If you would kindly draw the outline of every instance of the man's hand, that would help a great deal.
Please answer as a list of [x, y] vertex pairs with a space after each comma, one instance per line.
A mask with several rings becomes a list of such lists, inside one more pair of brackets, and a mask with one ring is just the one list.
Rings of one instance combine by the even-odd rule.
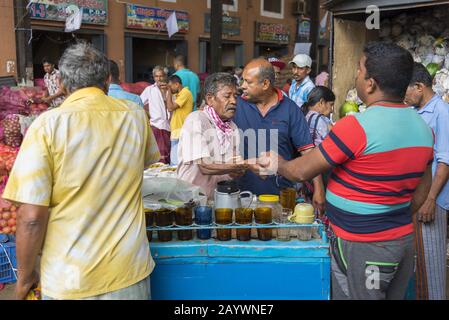
[[167, 91], [168, 91], [168, 87], [166, 83], [164, 83], [160, 82], [162, 83], [157, 83], [157, 85], [161, 92], [164, 99], [166, 99]]
[[165, 90], [165, 100], [168, 101], [168, 100], [173, 101], [173, 96], [171, 92], [169, 91], [171, 90]]
[[325, 211], [325, 194], [323, 190], [317, 189], [315, 188], [312, 199], [312, 204], [315, 209], [316, 210], [317, 210], [321, 218]]
[[240, 170], [229, 174], [229, 176], [233, 179], [237, 179], [241, 177], [245, 174], [246, 170]]
[[423, 205], [420, 208], [417, 213], [418, 214], [417, 219], [418, 217], [418, 221], [425, 223], [429, 223], [434, 221], [435, 217], [436, 201], [431, 199], [427, 198]]
[[29, 292], [35, 287], [39, 284], [39, 276], [37, 272], [33, 270], [33, 273], [28, 277], [22, 277], [19, 271], [15, 292], [15, 299], [18, 300], [25, 300]]
[[17, 215], [16, 250], [18, 274], [18, 280], [16, 288], [16, 299], [25, 299], [28, 293], [33, 286], [38, 284], [39, 280], [39, 276], [35, 269], [38, 264], [38, 257], [42, 250], [49, 217], [49, 212], [48, 207], [28, 204], [22, 204]]
[[261, 153], [261, 155], [257, 160], [257, 162], [261, 169], [260, 170], [260, 175], [263, 176], [268, 176], [277, 174], [278, 171], [280, 166], [286, 163], [286, 160], [285, 160], [279, 155], [276, 152], [270, 151], [271, 152]]

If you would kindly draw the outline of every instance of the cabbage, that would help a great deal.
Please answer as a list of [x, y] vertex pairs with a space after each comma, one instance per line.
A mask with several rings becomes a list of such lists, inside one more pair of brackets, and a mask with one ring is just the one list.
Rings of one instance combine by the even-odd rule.
[[354, 89], [349, 90], [346, 98], [346, 101], [354, 102], [358, 105], [359, 105], [363, 104], [362, 100], [359, 98], [357, 92], [356, 88], [352, 88]]
[[[379, 33], [380, 37], [383, 41], [392, 41], [412, 54], [414, 61], [424, 65], [435, 80], [434, 90], [440, 95], [449, 100], [449, 10], [442, 10], [439, 6], [432, 9], [427, 9], [423, 10], [418, 13], [403, 13], [392, 18], [382, 20], [381, 29]], [[358, 103], [360, 111], [362, 103], [358, 98], [355, 90], [351, 90], [348, 94], [346, 101]]]
[[393, 22], [399, 24], [403, 26], [405, 26], [407, 23], [408, 16], [407, 13], [403, 13], [399, 15], [393, 19]]
[[417, 24], [410, 26], [409, 31], [410, 34], [413, 35], [422, 34], [424, 32], [423, 28], [419, 25], [415, 25]]
[[449, 70], [444, 68], [437, 72], [435, 76], [433, 90], [439, 95], [443, 97], [444, 96], [449, 94]]
[[434, 76], [435, 78], [436, 73], [439, 71], [440, 67], [438, 64], [434, 63], [430, 63], [426, 65], [426, 67], [433, 79]]
[[438, 66], [438, 71], [443, 65], [445, 60], [445, 56], [438, 55], [434, 55], [432, 60], [431, 63], [433, 64], [437, 64]]
[[430, 53], [426, 55], [423, 60], [423, 64], [426, 65], [431, 64], [434, 59], [435, 55], [432, 53]]
[[434, 44], [435, 40], [436, 39], [432, 36], [427, 34], [422, 35], [418, 36], [418, 41], [419, 45], [425, 47], [429, 48], [430, 47]]
[[431, 28], [434, 21], [428, 18], [423, 18], [423, 19], [420, 23], [420, 24], [423, 28], [423, 29], [427, 31]]
[[359, 112], [359, 108], [358, 104], [352, 101], [346, 101], [341, 107], [339, 113], [341, 119], [347, 115]]
[[445, 22], [437, 21], [430, 26], [429, 31], [431, 33], [436, 35], [437, 34], [441, 33], [441, 31], [445, 28], [446, 24]]
[[401, 35], [403, 30], [402, 25], [398, 24], [394, 24], [392, 28], [392, 29], [391, 33], [393, 37], [397, 37]]
[[412, 52], [412, 54], [414, 61], [418, 63], [422, 63], [422, 61], [421, 57], [414, 52]]
[[449, 47], [448, 42], [444, 41], [439, 44], [435, 46], [435, 52], [437, 55], [446, 56], [449, 52]]
[[380, 37], [383, 38], [389, 37], [391, 34], [391, 25], [389, 21], [382, 21], [381, 24], [382, 27], [381, 28], [379, 34]]
[[403, 34], [396, 39], [396, 44], [407, 50], [409, 50], [415, 47], [416, 45], [412, 36], [407, 34]]
[[433, 10], [433, 14], [432, 14], [434, 18], [439, 19], [439, 20], [444, 19], [445, 15], [444, 11], [438, 8], [436, 8]]

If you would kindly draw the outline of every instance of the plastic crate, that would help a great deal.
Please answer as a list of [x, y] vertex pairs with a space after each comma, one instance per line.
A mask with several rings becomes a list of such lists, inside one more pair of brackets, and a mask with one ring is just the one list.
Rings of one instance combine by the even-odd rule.
[[13, 237], [5, 235], [0, 234], [0, 283], [11, 283], [16, 282], [17, 278], [16, 277], [16, 270], [17, 266], [16, 261], [16, 245]]

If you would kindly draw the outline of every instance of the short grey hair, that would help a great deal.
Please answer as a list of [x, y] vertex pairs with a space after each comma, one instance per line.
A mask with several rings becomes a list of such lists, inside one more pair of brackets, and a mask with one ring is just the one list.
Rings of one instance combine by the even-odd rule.
[[237, 82], [236, 78], [232, 75], [228, 73], [222, 72], [218, 73], [215, 73], [211, 75], [206, 78], [205, 83], [204, 92], [205, 96], [209, 95], [216, 96], [219, 90], [226, 86], [235, 87], [237, 87]]
[[261, 83], [266, 80], [268, 80], [272, 86], [274, 86], [276, 81], [276, 76], [275, 71], [272, 65], [268, 66], [261, 66], [259, 69], [259, 76], [258, 74], [259, 82]]
[[159, 72], [163, 72], [166, 77], [167, 74], [165, 68], [159, 65], [158, 65], [154, 67], [152, 72], [153, 74], [153, 78], [156, 74], [156, 72], [161, 71]]
[[109, 62], [107, 58], [103, 53], [96, 49], [91, 45], [85, 42], [80, 42], [66, 49], [59, 62], [59, 69], [63, 85], [68, 92], [73, 92], [80, 89], [90, 87], [97, 87], [103, 89], [106, 87], [106, 83], [110, 73], [109, 70]]

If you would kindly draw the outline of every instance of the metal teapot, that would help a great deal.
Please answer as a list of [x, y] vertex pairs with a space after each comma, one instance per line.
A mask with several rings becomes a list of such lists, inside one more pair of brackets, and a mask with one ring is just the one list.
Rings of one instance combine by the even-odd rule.
[[248, 195], [252, 200], [253, 194], [249, 191], [240, 192], [240, 191], [236, 182], [232, 180], [227, 180], [229, 181], [224, 181], [218, 182], [215, 190], [214, 199], [214, 206], [217, 210], [217, 208], [223, 208], [234, 209], [242, 207], [241, 201], [242, 195]]

